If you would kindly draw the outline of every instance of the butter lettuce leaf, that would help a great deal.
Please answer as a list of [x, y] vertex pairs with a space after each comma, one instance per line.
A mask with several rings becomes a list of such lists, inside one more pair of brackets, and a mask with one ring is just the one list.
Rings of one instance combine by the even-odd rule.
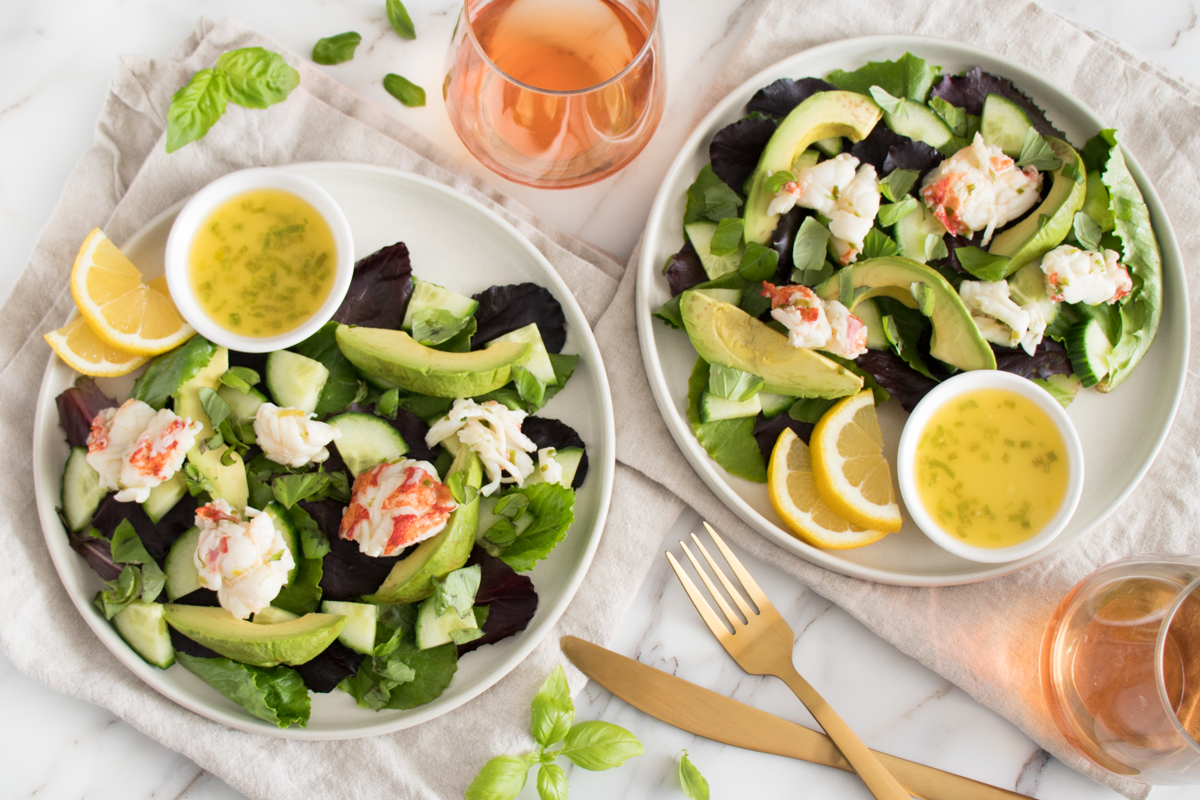
[[226, 658], [200, 658], [177, 652], [177, 661], [225, 696], [255, 716], [284, 728], [294, 724], [305, 727], [309, 719], [311, 706], [307, 688], [296, 670], [281, 666], [266, 668], [245, 665]]
[[704, 423], [700, 422], [699, 407], [701, 394], [707, 389], [709, 382], [709, 364], [702, 359], [698, 359], [689, 381], [689, 400], [688, 417], [698, 440], [712, 458], [727, 471], [736, 476], [760, 483], [766, 483], [766, 464], [754, 435], [756, 417], [749, 417]]
[[931, 88], [940, 75], [940, 67], [933, 66], [909, 52], [895, 61], [871, 62], [852, 72], [838, 70], [828, 75], [827, 80], [839, 89], [868, 94], [872, 86], [878, 86], [894, 97], [906, 98], [918, 103], [925, 103]]

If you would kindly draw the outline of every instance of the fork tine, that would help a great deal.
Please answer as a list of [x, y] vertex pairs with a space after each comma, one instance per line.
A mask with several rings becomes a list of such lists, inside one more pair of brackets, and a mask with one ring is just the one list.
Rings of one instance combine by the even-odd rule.
[[681, 540], [680, 542], [685, 554], [722, 612], [733, 628], [735, 632], [739, 626], [743, 624], [726, 602], [709, 578], [707, 574], [686, 544]]
[[712, 633], [721, 641], [731, 634], [717, 616], [671, 552], [667, 551], [666, 555], [674, 571], [693, 604]]
[[691, 537], [716, 576], [748, 621], [756, 613], [743, 598], [740, 592], [738, 592], [695, 534], [691, 533]]
[[773, 608], [769, 600], [758, 585], [721, 538], [707, 521], [703, 521], [704, 526], [728, 563], [746, 592], [760, 610], [767, 608]]

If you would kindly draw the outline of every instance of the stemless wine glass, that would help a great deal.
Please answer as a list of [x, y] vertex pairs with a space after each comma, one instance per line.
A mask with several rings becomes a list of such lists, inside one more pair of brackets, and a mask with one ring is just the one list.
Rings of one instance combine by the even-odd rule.
[[453, 35], [443, 92], [449, 117], [462, 142], [484, 165], [509, 180], [540, 188], [564, 188], [589, 184], [609, 176], [630, 162], [648, 142], [661, 117], [666, 95], [657, 0], [466, 0]]
[[1117, 774], [1150, 784], [1200, 783], [1200, 598], [1200, 558], [1151, 556], [1119, 560], [1090, 574], [1064, 598], [1046, 630], [1041, 650], [1041, 678], [1044, 695], [1054, 720], [1067, 739], [1093, 763]]

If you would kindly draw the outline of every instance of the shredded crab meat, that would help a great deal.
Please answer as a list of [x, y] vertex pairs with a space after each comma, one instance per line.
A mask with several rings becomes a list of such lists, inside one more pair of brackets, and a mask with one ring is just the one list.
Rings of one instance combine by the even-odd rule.
[[880, 196], [875, 168], [870, 164], [859, 165], [859, 160], [845, 153], [801, 170], [795, 180], [784, 183], [768, 207], [768, 214], [782, 214], [797, 206], [812, 209], [828, 219], [831, 241], [840, 261], [843, 265], [853, 262], [862, 251], [865, 238], [871, 229], [880, 204]]
[[557, 452], [555, 448], [547, 447], [538, 450], [538, 470], [543, 480], [550, 483], [561, 483], [563, 476], [563, 470], [561, 464], [556, 460]]
[[187, 453], [195, 444], [195, 438], [202, 428], [200, 423], [178, 416], [168, 409], [157, 411], [144, 402], [131, 399], [118, 408], [104, 409], [93, 419], [89, 436], [87, 461], [98, 474], [101, 487], [108, 491], [118, 491], [114, 499], [121, 502], [145, 502], [153, 488], [172, 478], [182, 466]]
[[797, 285], [775, 286], [764, 280], [761, 294], [772, 301], [771, 317], [787, 328], [789, 344], [794, 347], [818, 349], [843, 357], [852, 359], [866, 352], [868, 327], [837, 300], [822, 300], [810, 288]]
[[1047, 292], [1054, 301], [1092, 305], [1116, 303], [1132, 291], [1132, 281], [1126, 267], [1119, 262], [1119, 254], [1111, 250], [1087, 251], [1068, 245], [1062, 245], [1046, 254], [1041, 261]]
[[281, 408], [265, 401], [258, 409], [253, 425], [257, 442], [269, 460], [295, 468], [299, 468], [311, 463], [319, 463], [329, 459], [329, 452], [326, 446], [341, 437], [341, 431], [329, 424], [316, 421], [315, 414], [308, 414], [297, 408]]
[[437, 470], [429, 462], [401, 459], [395, 462], [381, 464], [359, 475], [354, 484], [351, 501], [343, 515], [338, 535], [343, 539], [357, 542], [362, 553], [374, 557], [394, 555], [406, 547], [432, 537], [443, 530], [457, 505], [449, 488], [439, 480]]
[[285, 585], [289, 571], [295, 567], [295, 560], [269, 515], [247, 507], [245, 520], [221, 498], [197, 509], [195, 518], [200, 534], [194, 559], [202, 587], [218, 592], [219, 604], [239, 619], [245, 619], [267, 607]]
[[537, 449], [535, 444], [521, 432], [521, 425], [527, 415], [521, 411], [512, 410], [497, 401], [487, 401], [481, 404], [471, 399], [457, 399], [446, 416], [432, 425], [426, 436], [427, 446], [431, 447], [453, 436], [457, 436], [458, 441], [478, 454], [488, 478], [480, 493], [489, 497], [503, 484], [516, 483], [519, 487], [536, 468], [530, 455]]

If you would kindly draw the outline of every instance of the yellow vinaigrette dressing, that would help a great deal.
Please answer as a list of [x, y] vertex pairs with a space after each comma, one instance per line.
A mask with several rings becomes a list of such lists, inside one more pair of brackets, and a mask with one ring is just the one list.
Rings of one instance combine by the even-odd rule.
[[1057, 513], [1066, 495], [1069, 467], [1064, 441], [1052, 419], [1034, 402], [1014, 392], [997, 389], [980, 389], [954, 398], [935, 411], [922, 431], [915, 455], [916, 488], [926, 510], [945, 531], [974, 547], [997, 548], [1018, 544], [1038, 534]]
[[278, 188], [247, 191], [226, 201], [210, 214], [195, 235], [189, 256], [189, 279], [200, 305], [212, 320], [230, 332], [252, 337], [273, 337], [297, 328], [317, 312], [328, 297], [334, 283], [337, 253], [332, 231], [320, 213], [304, 199]]

